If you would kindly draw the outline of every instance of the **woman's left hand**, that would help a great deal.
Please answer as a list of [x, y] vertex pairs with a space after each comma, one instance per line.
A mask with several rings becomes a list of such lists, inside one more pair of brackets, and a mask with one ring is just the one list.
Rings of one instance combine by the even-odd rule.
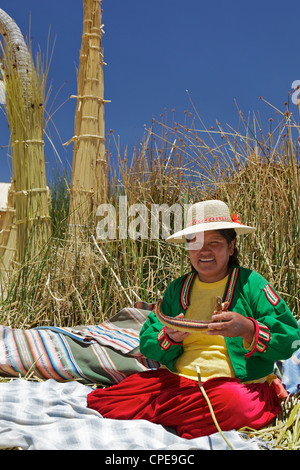
[[249, 343], [251, 343], [253, 339], [255, 332], [255, 327], [253, 322], [249, 319], [236, 312], [228, 311], [224, 311], [226, 312], [218, 313], [214, 312], [212, 319], [212, 323], [210, 323], [208, 327], [207, 334], [212, 335], [221, 335], [227, 337], [235, 337], [239, 336]]

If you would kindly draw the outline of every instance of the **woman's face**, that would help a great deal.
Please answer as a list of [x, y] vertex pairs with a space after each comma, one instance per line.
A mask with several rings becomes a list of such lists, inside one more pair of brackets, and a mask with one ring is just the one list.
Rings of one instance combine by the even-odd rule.
[[229, 270], [228, 266], [229, 258], [233, 254], [235, 242], [234, 240], [228, 244], [227, 240], [217, 231], [209, 231], [203, 233], [202, 236], [203, 243], [202, 247], [198, 246], [197, 249], [193, 249], [193, 243], [189, 241], [189, 255], [191, 263], [194, 268], [198, 273], [200, 281], [208, 283], [216, 282], [227, 276]]

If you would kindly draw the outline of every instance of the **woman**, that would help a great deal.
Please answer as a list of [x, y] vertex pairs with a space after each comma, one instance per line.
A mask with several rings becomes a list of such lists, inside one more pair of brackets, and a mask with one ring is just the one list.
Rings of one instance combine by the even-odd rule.
[[[186, 228], [166, 240], [171, 242], [186, 243], [192, 267], [191, 272], [173, 281], [166, 290], [161, 305], [161, 312], [170, 317], [209, 321], [207, 329], [192, 333], [164, 326], [152, 310], [140, 333], [140, 350], [146, 357], [159, 361], [163, 368], [135, 374], [108, 389], [98, 389], [88, 395], [88, 406], [99, 411], [103, 417], [122, 419], [144, 419], [174, 428], [180, 436], [188, 439], [215, 433], [216, 428], [206, 401], [199, 388], [197, 370], [200, 370], [203, 386], [212, 405], [218, 422], [223, 431], [247, 426], [257, 429], [268, 424], [280, 411], [280, 398], [283, 391], [273, 373], [275, 361], [285, 359], [293, 355], [293, 343], [300, 338], [297, 322], [285, 303], [263, 277], [253, 271], [240, 267], [237, 258], [236, 235], [254, 232], [254, 228], [242, 224], [235, 215], [231, 216], [227, 205], [220, 201], [205, 201], [193, 205], [188, 213]], [[222, 297], [227, 309], [220, 314], [214, 310], [217, 297]]]

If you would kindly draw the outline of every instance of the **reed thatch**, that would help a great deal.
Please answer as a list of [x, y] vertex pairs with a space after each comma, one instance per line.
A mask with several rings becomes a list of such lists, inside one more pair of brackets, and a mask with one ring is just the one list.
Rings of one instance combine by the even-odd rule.
[[0, 269], [9, 267], [12, 261], [16, 259], [17, 251], [17, 227], [15, 223], [15, 219], [16, 213], [15, 205], [14, 190], [13, 185], [10, 185], [7, 197], [7, 203], [5, 217], [3, 223], [2, 229], [0, 233], [0, 256], [1, 262]]
[[[4, 45], [1, 44], [3, 57], [1, 65], [1, 71], [5, 86], [5, 108], [11, 135], [12, 173], [12, 185], [13, 193], [10, 197], [11, 217], [7, 217], [3, 232], [0, 239], [0, 257], [5, 269], [9, 269], [11, 260], [22, 262], [26, 253], [33, 257], [48, 239], [50, 232], [45, 166], [43, 133], [46, 78], [40, 61], [35, 68], [32, 55], [27, 46], [20, 30], [12, 18], [0, 9], [0, 31], [4, 40]], [[15, 216], [13, 211], [15, 206]]]
[[75, 115], [75, 136], [70, 140], [74, 142], [73, 153], [73, 161], [71, 187], [70, 226], [83, 227], [89, 225], [93, 222], [97, 206], [106, 199], [106, 170], [105, 147], [104, 104], [103, 56], [102, 47], [101, 0], [83, 0], [83, 30], [78, 73], [77, 105]]

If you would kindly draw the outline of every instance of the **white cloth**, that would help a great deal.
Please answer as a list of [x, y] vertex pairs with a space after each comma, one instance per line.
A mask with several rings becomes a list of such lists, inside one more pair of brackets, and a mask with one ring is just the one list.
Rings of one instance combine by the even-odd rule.
[[[43, 382], [35, 382], [22, 379], [14, 379], [9, 382], [0, 384], [0, 449], [18, 447], [29, 450], [168, 450], [200, 450], [229, 449], [219, 433], [204, 437], [189, 440], [181, 438], [163, 427], [143, 420], [115, 420], [103, 418], [95, 411], [87, 408], [86, 397], [93, 387], [74, 382], [59, 383], [51, 379]], [[223, 433], [234, 448], [240, 450], [260, 450], [262, 442], [254, 439], [244, 440], [236, 430]]]

